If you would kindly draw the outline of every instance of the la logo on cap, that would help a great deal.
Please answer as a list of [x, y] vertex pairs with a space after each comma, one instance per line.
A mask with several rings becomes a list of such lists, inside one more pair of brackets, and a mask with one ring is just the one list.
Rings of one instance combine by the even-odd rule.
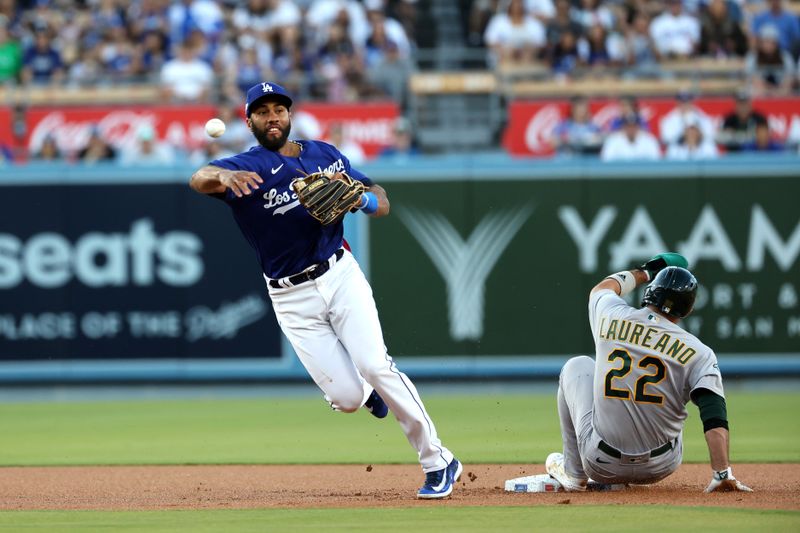
[[263, 83], [262, 84], [262, 91], [265, 93], [269, 92], [273, 92], [273, 87], [267, 83], [265, 82]]

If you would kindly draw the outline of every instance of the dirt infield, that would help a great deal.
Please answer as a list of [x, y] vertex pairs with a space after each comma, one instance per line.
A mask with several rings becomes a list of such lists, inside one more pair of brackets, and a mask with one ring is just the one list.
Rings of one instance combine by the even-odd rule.
[[408, 465], [182, 466], [48, 467], [0, 467], [0, 510], [62, 509], [145, 510], [169, 509], [371, 507], [376, 505], [398, 507], [442, 505], [461, 506], [588, 504], [658, 504], [800, 510], [800, 495], [797, 490], [799, 464], [735, 465], [735, 475], [756, 490], [751, 494], [740, 493], [702, 494], [710, 473], [708, 465], [684, 465], [673, 475], [657, 485], [632, 487], [620, 492], [554, 494], [508, 493], [503, 490], [505, 479], [543, 473], [544, 465], [465, 465], [464, 474], [451, 498], [445, 502], [416, 500], [415, 493], [424, 478], [418, 466]]

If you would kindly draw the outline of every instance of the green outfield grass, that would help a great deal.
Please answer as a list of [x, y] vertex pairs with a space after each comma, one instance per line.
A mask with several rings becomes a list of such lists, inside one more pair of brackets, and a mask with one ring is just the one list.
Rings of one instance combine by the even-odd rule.
[[[170, 464], [415, 463], [417, 458], [394, 419], [376, 420], [365, 411], [350, 415], [332, 412], [321, 398], [236, 398], [147, 401], [108, 401], [88, 403], [17, 403], [0, 405], [0, 465]], [[561, 448], [555, 401], [553, 395], [423, 395], [444, 443], [468, 463], [542, 463], [549, 452]], [[738, 392], [729, 394], [728, 402], [732, 436], [731, 451], [732, 462], [800, 462], [800, 394], [785, 393], [771, 394]], [[685, 439], [685, 462], [706, 462], [708, 457], [696, 408], [690, 406]]]
[[[206, 399], [149, 401], [109, 401], [86, 403], [17, 403], [0, 405], [0, 463], [4, 465], [291, 463], [415, 463], [415, 456], [394, 420], [376, 420], [364, 411], [350, 416], [332, 412], [321, 398]], [[100, 511], [0, 511], [0, 530], [33, 532], [124, 531], [170, 532], [329, 531], [457, 531], [461, 533], [495, 531], [640, 531], [644, 523], [649, 531], [701, 530], [720, 531], [800, 531], [800, 513], [723, 508], [686, 508], [663, 506], [618, 506], [448, 507], [446, 502], [432, 502], [430, 508], [297, 509], [104, 512]], [[554, 395], [529, 395], [423, 396], [445, 442], [466, 462], [542, 462], [549, 452], [561, 447]], [[800, 394], [762, 394], [737, 392], [729, 395], [733, 462], [800, 462], [800, 417]], [[688, 462], [706, 462], [707, 454], [696, 412], [692, 407], [687, 425], [685, 455]]]
[[642, 532], [644, 523], [647, 531], [768, 531], [772, 533], [797, 531], [800, 526], [800, 513], [775, 511], [657, 506], [614, 506], [613, 513], [605, 506], [502, 507], [447, 507], [436, 501], [430, 508], [388, 509], [260, 510], [101, 512], [0, 512], [0, 529], [31, 532], [127, 531], [212, 533], [275, 532], [286, 531], [301, 532], [368, 530], [386, 532], [457, 531], [461, 533], [556, 531], [571, 532]]

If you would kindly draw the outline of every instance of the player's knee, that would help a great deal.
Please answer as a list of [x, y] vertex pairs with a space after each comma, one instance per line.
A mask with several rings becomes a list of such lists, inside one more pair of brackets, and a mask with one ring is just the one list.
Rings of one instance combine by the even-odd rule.
[[361, 365], [358, 368], [359, 372], [367, 383], [373, 384], [380, 380], [381, 376], [389, 375], [388, 372], [390, 372], [388, 364], [384, 364], [382, 360], [373, 364]]
[[578, 356], [570, 359], [566, 362], [562, 368], [560, 376], [562, 379], [566, 376], [571, 376], [594, 375], [595, 362], [591, 357], [585, 356]]
[[356, 411], [361, 407], [363, 400], [363, 394], [360, 390], [358, 394], [343, 394], [331, 400], [332, 407], [338, 411], [346, 413], [352, 413]]

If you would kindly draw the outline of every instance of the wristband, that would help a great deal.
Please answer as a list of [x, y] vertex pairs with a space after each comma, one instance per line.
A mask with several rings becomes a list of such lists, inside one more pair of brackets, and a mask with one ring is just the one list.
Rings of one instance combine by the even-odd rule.
[[733, 479], [731, 467], [725, 469], [720, 471], [714, 471], [713, 475], [713, 479], [717, 481], [722, 481], [728, 479]]
[[361, 197], [361, 203], [359, 209], [363, 211], [368, 214], [372, 214], [376, 212], [379, 206], [378, 201], [376, 195], [370, 192], [364, 192]]
[[635, 289], [636, 285], [635, 277], [633, 273], [629, 271], [623, 271], [616, 273], [609, 276], [605, 279], [612, 279], [618, 282], [621, 288], [620, 292], [620, 296], [625, 296], [631, 292]]

